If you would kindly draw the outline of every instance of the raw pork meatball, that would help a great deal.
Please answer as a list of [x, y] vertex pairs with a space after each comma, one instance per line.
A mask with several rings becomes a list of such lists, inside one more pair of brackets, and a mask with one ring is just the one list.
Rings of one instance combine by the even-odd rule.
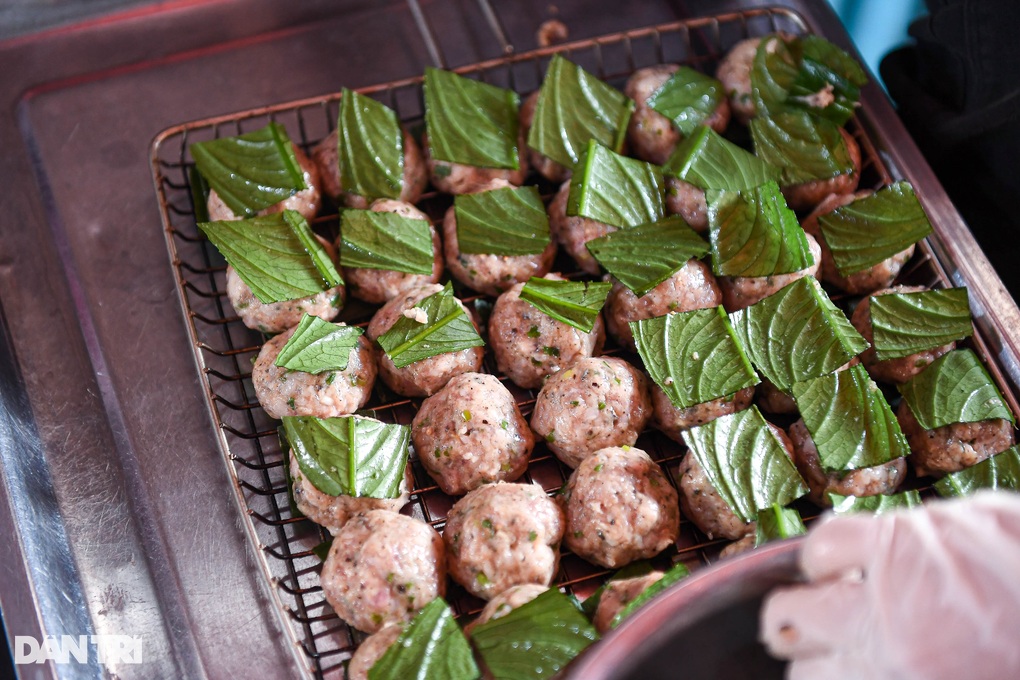
[[902, 251], [871, 267], [845, 277], [839, 274], [818, 222], [819, 217], [872, 194], [870, 190], [841, 194], [832, 194], [825, 198], [804, 221], [802, 226], [806, 232], [814, 235], [821, 248], [821, 279], [853, 295], [862, 295], [889, 286], [899, 274], [903, 266], [914, 253], [916, 245], [912, 244]]
[[336, 417], [353, 413], [366, 404], [370, 397], [376, 376], [376, 362], [372, 345], [365, 336], [360, 336], [358, 346], [350, 351], [347, 369], [314, 374], [290, 370], [274, 364], [283, 347], [295, 331], [295, 327], [268, 340], [259, 352], [252, 369], [252, 383], [259, 402], [270, 417], [279, 419], [285, 416], [312, 416], [320, 418]]
[[226, 276], [228, 298], [244, 324], [249, 328], [268, 334], [280, 332], [297, 325], [306, 313], [328, 321], [334, 320], [343, 307], [345, 299], [345, 289], [342, 284], [308, 297], [273, 303], [262, 303], [254, 294], [249, 286], [240, 278], [232, 267], [228, 266]]
[[531, 421], [532, 428], [563, 463], [574, 468], [595, 452], [606, 447], [633, 445], [651, 417], [652, 411], [648, 382], [644, 374], [621, 358], [582, 358], [562, 372], [550, 376], [537, 397]]
[[715, 77], [721, 82], [728, 97], [733, 116], [740, 122], [746, 125], [756, 114], [756, 107], [752, 96], [751, 79], [750, 74], [761, 38], [750, 38], [738, 42], [727, 54], [718, 65]]
[[[413, 274], [390, 270], [343, 267], [343, 276], [352, 296], [372, 304], [382, 304], [395, 297], [402, 291], [409, 288], [439, 281], [443, 272], [442, 248], [438, 231], [430, 224], [430, 231], [433, 243], [433, 267], [431, 275]], [[390, 212], [404, 217], [429, 221], [427, 216], [412, 205], [388, 199], [379, 199], [372, 203], [370, 210], [377, 212]]]
[[709, 229], [707, 200], [704, 189], [698, 187], [677, 177], [665, 176], [665, 188], [666, 192], [665, 205], [668, 213], [679, 215], [694, 230], [699, 233], [704, 233]]
[[756, 392], [754, 387], [745, 388], [733, 394], [686, 408], [676, 408], [663, 390], [652, 382], [651, 389], [653, 412], [653, 425], [672, 439], [683, 444], [682, 434], [685, 430], [701, 425], [724, 415], [728, 415], [749, 408]]
[[976, 422], [951, 424], [928, 431], [921, 427], [904, 399], [898, 408], [897, 417], [903, 432], [906, 436], [912, 453], [910, 457], [918, 476], [931, 475], [942, 476], [974, 465], [997, 453], [1004, 451], [1014, 443], [1014, 428], [1008, 420], [998, 419]]
[[[398, 369], [388, 355], [380, 350], [378, 365], [380, 376], [384, 383], [400, 395], [407, 396], [427, 396], [436, 393], [453, 377], [462, 373], [481, 370], [485, 349], [480, 346], [441, 354], [414, 362]], [[376, 312], [365, 332], [371, 340], [376, 341], [421, 300], [442, 290], [443, 286], [432, 283], [405, 288]], [[470, 312], [457, 300], [460, 306], [470, 318]]]
[[347, 680], [369, 680], [369, 671], [398, 639], [403, 631], [403, 626], [396, 624], [389, 624], [364, 640], [357, 648], [350, 660], [347, 670]]
[[[475, 254], [461, 253], [457, 233], [456, 207], [452, 206], [446, 212], [443, 223], [443, 236], [445, 263], [451, 275], [466, 286], [484, 294], [496, 296], [518, 282], [525, 282], [532, 277], [542, 277], [550, 271], [556, 254], [556, 242], [552, 239], [541, 254], [511, 256], [490, 254]], [[487, 191], [509, 187], [509, 183], [502, 180], [495, 180], [478, 191]]]
[[519, 170], [501, 168], [480, 167], [438, 160], [431, 157], [427, 134], [422, 139], [429, 176], [434, 187], [441, 192], [449, 194], [462, 194], [478, 192], [494, 180], [502, 180], [516, 186], [522, 185], [528, 173], [528, 158], [526, 140], [526, 133], [522, 128], [519, 133], [517, 146], [519, 159]]
[[718, 306], [722, 301], [722, 295], [710, 268], [699, 260], [691, 259], [675, 273], [640, 297], [618, 281], [613, 280], [613, 287], [607, 298], [604, 311], [608, 333], [621, 345], [635, 353], [636, 348], [629, 322], [663, 316], [671, 312], [685, 312]]
[[[560, 183], [569, 179], [572, 173], [572, 169], [557, 162], [524, 144], [520, 148], [526, 148], [529, 165], [548, 180], [554, 183]], [[539, 91], [535, 91], [523, 101], [520, 112], [522, 136], [526, 140], [531, 126], [533, 122], [538, 99]]]
[[544, 585], [530, 584], [523, 584], [510, 587], [497, 595], [488, 602], [474, 621], [465, 628], [465, 633], [469, 634], [477, 626], [504, 617], [512, 611], [530, 602], [550, 589]]
[[791, 273], [759, 277], [737, 277], [719, 276], [717, 281], [722, 293], [723, 304], [727, 312], [733, 312], [747, 307], [778, 291], [787, 285], [800, 278], [807, 276], [816, 276], [820, 266], [821, 258], [821, 249], [816, 239], [811, 235], [806, 235], [810, 253], [813, 259], [813, 264], [804, 269]]
[[382, 509], [397, 512], [407, 503], [414, 482], [410, 465], [406, 465], [404, 479], [400, 486], [400, 496], [392, 499], [383, 499], [342, 495], [333, 496], [319, 490], [303, 474], [292, 451], [290, 458], [290, 470], [293, 497], [298, 510], [309, 519], [325, 528], [335, 535], [352, 516], [374, 509]]
[[893, 493], [905, 478], [907, 469], [905, 458], [897, 458], [883, 464], [849, 471], [826, 473], [822, 468], [817, 449], [804, 422], [801, 418], [789, 427], [789, 436], [793, 445], [793, 455], [794, 463], [809, 487], [809, 498], [819, 507], [831, 507], [831, 502], [827, 493], [833, 493], [844, 496], [866, 497]]
[[[307, 188], [299, 191], [280, 202], [258, 212], [260, 216], [278, 213], [288, 210], [294, 210], [298, 212], [307, 220], [312, 220], [316, 215], [321, 207], [320, 175], [317, 167], [297, 145], [292, 145], [297, 160], [302, 170], [304, 182]], [[210, 190], [207, 202], [207, 209], [210, 221], [227, 221], [244, 219], [233, 212], [214, 190]]]
[[856, 141], [846, 130], [841, 128], [840, 132], [846, 144], [849, 153], [853, 168], [851, 172], [838, 175], [832, 178], [815, 180], [799, 184], [783, 186], [782, 191], [791, 209], [798, 210], [810, 210], [820, 203], [825, 197], [831, 194], [852, 194], [856, 189], [860, 180], [861, 156], [860, 148]]
[[[953, 342], [896, 359], [878, 360], [873, 345], [873, 331], [870, 315], [870, 295], [860, 301], [852, 314], [851, 323], [860, 334], [872, 345], [862, 353], [860, 358], [871, 377], [876, 380], [889, 383], [902, 384], [921, 372], [935, 360], [955, 348], [957, 343]], [[889, 294], [921, 292], [927, 289], [920, 286], [898, 286], [873, 292], [872, 296]]]
[[490, 482], [516, 480], [526, 471], [534, 442], [534, 437], [511, 394], [495, 376], [481, 373], [464, 373], [451, 379], [443, 389], [425, 400], [412, 422], [412, 440], [422, 465], [448, 495], [461, 495]]
[[[313, 158], [321, 176], [323, 192], [337, 204], [356, 209], [367, 209], [372, 199], [344, 190], [340, 175], [338, 151], [338, 131], [334, 130], [313, 149]], [[419, 200], [428, 182], [427, 172], [419, 146], [407, 130], [403, 128], [404, 160], [401, 192], [398, 200], [405, 203], [414, 204]]]
[[565, 545], [576, 554], [593, 563], [609, 568], [616, 568], [640, 559], [651, 558], [676, 541], [680, 519], [677, 493], [659, 466], [641, 449], [625, 446], [601, 449], [580, 462], [561, 493], [567, 523], [564, 537]]
[[[666, 83], [679, 68], [677, 64], [664, 64], [636, 70], [628, 80], [623, 93], [635, 101], [636, 106], [629, 123], [627, 137], [634, 155], [642, 159], [661, 166], [668, 160], [683, 135], [674, 126], [670, 120], [647, 105], [648, 98]], [[724, 98], [714, 112], [703, 122], [720, 134], [726, 130], [730, 117], [730, 106], [728, 100]]]
[[386, 510], [373, 510], [352, 517], [336, 536], [322, 569], [320, 580], [324, 595], [339, 617], [355, 628], [370, 633], [377, 632], [387, 624], [408, 621], [420, 610], [436, 598], [445, 595], [445, 553], [442, 539], [432, 527], [417, 519]]
[[663, 578], [665, 572], [657, 571], [652, 571], [647, 574], [630, 578], [610, 580], [606, 583], [599, 600], [593, 619], [593, 625], [600, 634], [604, 634], [610, 630], [613, 619], [628, 605], [651, 586]]
[[538, 485], [497, 483], [485, 485], [469, 493], [455, 503], [449, 513], [444, 533], [450, 576], [474, 595], [489, 600], [513, 586], [529, 583], [548, 586], [558, 570], [559, 548], [564, 528], [564, 518], [561, 508]]
[[548, 208], [551, 235], [577, 263], [578, 267], [589, 274], [597, 275], [601, 272], [599, 264], [585, 246], [587, 242], [617, 231], [617, 227], [580, 216], [568, 216], [566, 212], [571, 182], [565, 181]]
[[[519, 296], [525, 284], [519, 282], [498, 297], [489, 320], [489, 341], [493, 349], [499, 371], [507, 375], [514, 384], [526, 389], [540, 388], [546, 376], [556, 373], [580, 358], [593, 356], [601, 351], [605, 338], [604, 324], [600, 314], [591, 332], [586, 333], [547, 315]], [[555, 280], [564, 280], [559, 275], [551, 274], [543, 278]]]
[[747, 552], [755, 548], [756, 540], [756, 536], [752, 533], [728, 544], [720, 551], [719, 558], [723, 559]]

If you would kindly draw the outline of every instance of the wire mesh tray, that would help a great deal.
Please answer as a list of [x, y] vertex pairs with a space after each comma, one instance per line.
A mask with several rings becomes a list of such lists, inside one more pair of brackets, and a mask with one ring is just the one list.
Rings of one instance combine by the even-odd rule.
[[[339, 620], [325, 601], [318, 583], [320, 559], [313, 550], [327, 538], [326, 532], [291, 510], [285, 453], [277, 435], [278, 422], [266, 415], [256, 400], [250, 379], [252, 363], [265, 337], [243, 325], [226, 300], [225, 262], [197, 228], [189, 175], [194, 163], [187, 149], [194, 142], [244, 133], [276, 121], [284, 124], [293, 140], [307, 152], [336, 127], [340, 94], [335, 94], [176, 126], [161, 133], [153, 142], [152, 159], [155, 186], [178, 290], [209, 407], [247, 531], [269, 584], [272, 600], [301, 665], [317, 677], [343, 677], [347, 660], [364, 636]], [[810, 32], [801, 16], [787, 9], [758, 9], [673, 23], [543, 49], [468, 66], [455, 70], [525, 95], [537, 89], [552, 53], [561, 53], [619, 89], [634, 70], [659, 63], [680, 63], [713, 74], [717, 62], [738, 40], [777, 31], [798, 35]], [[420, 77], [360, 89], [391, 107], [410, 130], [419, 131], [424, 124]], [[443, 494], [412, 455], [415, 487], [404, 511], [441, 530], [454, 499]], [[868, 131], [868, 111], [865, 106], [846, 128], [860, 144], [863, 159], [861, 188], [877, 188], [902, 178], [883, 163], [883, 154]], [[713, 563], [725, 541], [706, 539], [688, 520], [682, 520], [677, 546], [656, 559], [661, 567], [680, 561], [693, 568]], [[927, 239], [904, 269], [896, 283], [941, 287], [953, 285]], [[609, 572], [564, 553], [556, 583], [583, 599], [603, 582]], [[421, 401], [396, 396], [379, 381], [368, 406], [380, 420], [409, 425]], [[552, 493], [564, 483], [570, 472], [538, 441], [524, 480], [536, 482]], [[662, 466], [673, 485], [684, 447], [650, 429], [636, 443]], [[452, 583], [447, 598], [459, 617], [471, 616], [485, 604]], [[441, 220], [451, 198], [428, 192], [418, 204], [434, 221]], [[340, 317], [350, 324], [366, 325], [374, 309], [352, 301]], [[517, 400], [525, 417], [529, 417], [537, 392], [519, 389], [500, 376]], [[335, 211], [317, 218], [312, 225], [321, 234], [336, 236], [338, 221]], [[1018, 405], [995, 362], [985, 362], [1015, 413]], [[487, 300], [459, 287], [457, 293], [470, 308], [483, 309]], [[553, 270], [580, 276], [573, 262], [561, 254]], [[969, 342], [988, 360], [987, 339], [980, 332]], [[548, 202], [556, 187], [532, 177]], [[498, 375], [491, 353], [487, 353], [484, 370]], [[811, 505], [798, 506], [808, 520], [818, 512]], [[925, 490], [928, 480], [910, 478], [907, 484]], [[609, 341], [606, 354], [622, 353]], [[832, 296], [847, 309], [852, 300]], [[640, 366], [637, 356], [625, 356]]]

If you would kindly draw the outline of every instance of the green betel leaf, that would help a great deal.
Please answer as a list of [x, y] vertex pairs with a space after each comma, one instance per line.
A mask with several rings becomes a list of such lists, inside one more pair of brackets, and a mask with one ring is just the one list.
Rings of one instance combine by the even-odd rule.
[[519, 188], [513, 187], [456, 196], [454, 200], [457, 228], [457, 240], [461, 253], [516, 256], [542, 253], [550, 242], [549, 219], [537, 187], [528, 186]]
[[756, 116], [749, 124], [756, 155], [765, 162], [780, 169], [783, 184], [798, 184], [819, 179], [827, 179], [854, 171], [853, 162], [839, 126], [827, 119], [815, 118], [806, 112], [791, 110]]
[[482, 675], [474, 659], [470, 646], [447, 603], [441, 598], [437, 598], [421, 609], [405, 628], [395, 643], [390, 646], [368, 672], [368, 680], [474, 680]]
[[520, 298], [528, 302], [546, 315], [587, 333], [591, 331], [612, 287], [610, 282], [557, 281], [533, 277], [521, 289]]
[[893, 412], [878, 386], [872, 381], [864, 367], [859, 364], [850, 368], [793, 385], [793, 394], [800, 412], [817, 448], [821, 465], [827, 472], [849, 470], [879, 465], [910, 453], [909, 446]]
[[593, 140], [590, 144], [572, 176], [566, 212], [571, 216], [580, 216], [621, 228], [634, 227], [645, 223], [658, 221], [665, 216], [664, 179], [658, 166], [614, 153]]
[[998, 389], [974, 352], [969, 349], [959, 349], [945, 354], [934, 361], [923, 371], [898, 388], [922, 428], [930, 430], [956, 423], [977, 422], [995, 419], [1004, 419], [1014, 422], [1014, 418]]
[[413, 308], [423, 310], [426, 319], [424, 323], [405, 314], [385, 333], [378, 338], [378, 342], [397, 369], [430, 357], [484, 345], [470, 318], [453, 294], [452, 285], [448, 282], [442, 290], [421, 300]]
[[786, 103], [790, 89], [797, 78], [799, 69], [799, 58], [795, 43], [789, 43], [776, 33], [762, 37], [758, 45], [749, 75], [754, 103], [758, 116], [766, 116], [789, 109]]
[[757, 519], [755, 535], [755, 548], [773, 540], [779, 540], [805, 534], [807, 530], [799, 513], [796, 509], [783, 507], [774, 503], [771, 507], [759, 510]]
[[664, 574], [662, 578], [649, 586], [614, 616], [610, 623], [610, 628], [615, 628], [625, 619], [642, 607], [667, 588], [690, 575], [689, 569], [682, 563], [677, 563]]
[[360, 337], [364, 332], [362, 328], [349, 326], [340, 326], [311, 315], [304, 314], [294, 333], [283, 347], [274, 364], [292, 370], [314, 374], [347, 369], [350, 352], [358, 346]]
[[753, 366], [783, 392], [789, 392], [794, 383], [831, 373], [868, 347], [868, 343], [853, 327], [842, 312], [831, 302], [814, 277], [803, 277], [786, 286], [776, 293], [745, 309], [732, 313], [729, 317], [737, 337]]
[[638, 296], [642, 296], [681, 269], [689, 260], [703, 257], [710, 249], [704, 239], [690, 228], [680, 216], [672, 216], [661, 220], [614, 232], [587, 242], [586, 247], [600, 265]]
[[846, 52], [823, 38], [811, 34], [798, 38], [800, 53], [800, 66], [796, 77], [790, 87], [788, 102], [803, 106], [817, 115], [830, 119], [838, 125], [843, 125], [853, 115], [855, 106], [860, 97], [860, 87], [867, 83], [867, 76], [857, 61]]
[[819, 218], [819, 227], [831, 252], [838, 271], [843, 277], [862, 271], [898, 253], [932, 233], [932, 227], [909, 182], [902, 181], [886, 187], [867, 197], [853, 202]]
[[513, 91], [484, 83], [447, 71], [427, 67], [424, 80], [425, 117], [430, 153], [434, 159], [477, 167], [500, 168], [516, 170], [520, 167], [518, 143], [519, 120], [518, 116], [519, 96]]
[[593, 619], [598, 608], [601, 598], [610, 582], [642, 576], [649, 574], [653, 569], [653, 565], [647, 560], [639, 560], [626, 565], [612, 575], [609, 580], [605, 581], [588, 597], [581, 604], [581, 610], [588, 619]]
[[647, 99], [647, 105], [670, 120], [677, 129], [685, 136], [689, 136], [713, 114], [725, 96], [724, 88], [718, 80], [686, 66], [681, 66], [668, 80]]
[[805, 269], [814, 263], [806, 236], [793, 211], [789, 209], [778, 185], [773, 180], [752, 189], [737, 191], [707, 190], [708, 216], [714, 274], [724, 276], [758, 277], [789, 273]]
[[749, 152], [727, 140], [707, 126], [700, 126], [693, 134], [679, 144], [662, 169], [664, 175], [673, 176], [703, 189], [716, 189], [734, 191], [749, 189], [780, 178], [780, 171]]
[[1014, 446], [959, 472], [951, 473], [934, 484], [936, 491], [942, 496], [963, 496], [972, 494], [981, 489], [990, 489], [1016, 491], [1020, 490], [1020, 448]]
[[208, 222], [198, 223], [199, 227], [260, 301], [267, 304], [307, 297], [342, 284], [342, 280], [325, 249], [315, 238], [307, 222], [296, 211], [289, 211], [245, 220]]
[[923, 503], [917, 490], [910, 490], [890, 495], [879, 495], [863, 497], [847, 496], [831, 493], [827, 493], [832, 505], [832, 510], [836, 515], [858, 512], [871, 512], [875, 514], [879, 514], [893, 510], [919, 506]]
[[573, 599], [553, 588], [541, 594], [534, 599], [499, 618], [491, 620], [474, 628], [471, 637], [475, 648], [494, 678], [498, 680], [511, 679], [520, 680], [550, 678], [554, 676], [587, 647], [598, 639], [598, 634]]
[[344, 88], [342, 93], [338, 124], [338, 153], [340, 177], [344, 190], [371, 199], [384, 198], [399, 199], [402, 190], [404, 166], [404, 134], [394, 111], [372, 98]]
[[638, 352], [650, 376], [665, 393], [676, 408], [686, 408], [733, 394], [742, 389], [757, 384], [759, 380], [739, 345], [722, 306], [710, 309], [703, 309], [630, 322]]
[[634, 108], [634, 102], [614, 88], [557, 54], [551, 60], [539, 94], [533, 122], [528, 135], [528, 146], [562, 165], [573, 167], [580, 159], [592, 139], [616, 151], [620, 150], [624, 141], [629, 120]]
[[756, 407], [718, 418], [684, 433], [684, 441], [714, 487], [733, 512], [747, 523], [756, 520], [759, 511], [771, 507], [773, 503], [785, 505], [807, 493], [807, 487], [784, 448]]
[[960, 340], [973, 334], [967, 288], [956, 288], [906, 293], [888, 294], [870, 297], [870, 310], [873, 332], [873, 342], [878, 360], [895, 359]]
[[311, 417], [294, 417], [284, 416], [283, 425], [287, 439], [302, 472], [315, 487], [327, 495], [380, 498], [395, 498], [399, 496], [409, 452], [410, 431], [407, 426], [384, 423], [357, 415], [322, 419]]
[[348, 209], [343, 211], [341, 221], [340, 262], [344, 267], [389, 270], [424, 275], [432, 275], [434, 260], [433, 243], [429, 221], [406, 217], [393, 213]]
[[209, 185], [237, 216], [252, 217], [259, 211], [274, 205], [306, 188], [303, 175], [290, 140], [282, 125], [271, 122], [264, 128], [250, 133], [192, 144], [190, 150], [197, 167]]

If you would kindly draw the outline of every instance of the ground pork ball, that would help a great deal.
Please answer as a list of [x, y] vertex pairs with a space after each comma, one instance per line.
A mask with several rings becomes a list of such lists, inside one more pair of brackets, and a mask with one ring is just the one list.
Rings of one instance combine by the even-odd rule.
[[[462, 373], [480, 370], [484, 359], [484, 347], [480, 346], [440, 354], [417, 361], [400, 368], [396, 367], [390, 357], [380, 350], [378, 365], [380, 377], [386, 385], [399, 394], [405, 396], [424, 396], [435, 394], [453, 377]], [[421, 300], [443, 290], [443, 286], [436, 284], [425, 284], [404, 289], [377, 311], [369, 324], [366, 333], [371, 340], [376, 341]], [[468, 310], [458, 300], [458, 305], [470, 316]]]
[[414, 485], [414, 481], [410, 464], [406, 465], [404, 478], [400, 486], [400, 494], [397, 498], [383, 499], [343, 495], [335, 496], [320, 491], [303, 474], [292, 451], [290, 457], [290, 472], [293, 498], [298, 510], [309, 519], [325, 528], [335, 535], [352, 516], [374, 509], [382, 509], [397, 512], [405, 505], [409, 498], [409, 494]]
[[[529, 147], [525, 144], [519, 148], [527, 148], [528, 163], [531, 167], [548, 180], [554, 183], [561, 183], [569, 179], [572, 173], [571, 168], [565, 166]], [[539, 91], [535, 91], [523, 101], [520, 112], [520, 117], [522, 134], [525, 140], [533, 122], [538, 99]]]
[[[900, 358], [878, 361], [873, 344], [873, 331], [870, 315], [870, 295], [860, 301], [852, 314], [851, 323], [860, 334], [872, 345], [861, 354], [860, 358], [869, 374], [874, 380], [888, 383], [903, 384], [921, 372], [935, 360], [955, 348], [957, 343], [953, 342]], [[927, 289], [920, 286], [898, 286], [875, 291], [872, 296], [890, 294], [920, 292]]]
[[606, 300], [604, 312], [608, 332], [619, 344], [633, 352], [637, 351], [629, 322], [663, 316], [671, 312], [685, 312], [718, 306], [722, 301], [722, 294], [708, 265], [696, 259], [691, 259], [675, 273], [640, 297], [618, 281], [613, 278], [613, 287]]
[[756, 535], [752, 533], [728, 544], [720, 551], [719, 558], [724, 559], [738, 555], [742, 553], [750, 551], [756, 547]]
[[449, 194], [462, 194], [478, 192], [494, 180], [503, 180], [515, 186], [523, 184], [528, 172], [528, 162], [529, 156], [526, 152], [526, 131], [521, 128], [518, 137], [519, 170], [475, 166], [438, 160], [431, 157], [427, 134], [423, 135], [422, 143], [425, 154], [429, 176], [433, 186], [439, 191]]
[[601, 271], [598, 263], [585, 246], [587, 242], [617, 231], [617, 227], [580, 216], [568, 216], [566, 212], [570, 188], [570, 181], [563, 183], [548, 209], [551, 235], [575, 261], [580, 269], [592, 275], [598, 275]]
[[532, 428], [562, 462], [573, 468], [596, 451], [609, 447], [634, 444], [650, 418], [652, 411], [648, 381], [644, 374], [622, 359], [605, 357], [580, 359], [564, 371], [550, 376], [537, 397], [531, 421]]
[[364, 640], [358, 647], [351, 658], [347, 670], [347, 680], [369, 680], [369, 671], [399, 638], [403, 631], [403, 626], [396, 624], [389, 624]]
[[451, 379], [443, 389], [425, 400], [412, 422], [412, 440], [421, 462], [446, 494], [461, 495], [490, 482], [516, 480], [526, 471], [535, 439], [509, 391], [493, 374], [465, 373]]
[[783, 288], [798, 279], [807, 276], [815, 276], [820, 268], [821, 256], [821, 248], [816, 239], [808, 233], [806, 236], [813, 263], [804, 269], [792, 273], [758, 277], [735, 277], [721, 276], [716, 279], [721, 290], [724, 308], [730, 313], [748, 307]]
[[809, 498], [819, 507], [832, 507], [827, 493], [833, 493], [844, 496], [864, 497], [893, 493], [905, 478], [907, 469], [905, 458], [897, 458], [883, 464], [861, 468], [851, 471], [826, 473], [822, 467], [816, 446], [803, 420], [799, 419], [789, 427], [789, 436], [793, 446], [793, 459], [797, 468], [809, 487]]
[[652, 571], [647, 574], [625, 579], [615, 579], [606, 583], [599, 600], [593, 620], [594, 625], [599, 634], [604, 634], [610, 630], [613, 619], [641, 594], [651, 586], [663, 578], [665, 572], [657, 571]]
[[740, 122], [746, 125], [756, 114], [755, 105], [752, 94], [750, 74], [761, 38], [750, 38], [738, 42], [726, 55], [720, 62], [716, 71], [716, 78], [721, 82], [728, 97], [733, 116]]
[[[382, 304], [395, 297], [402, 291], [409, 288], [439, 281], [443, 272], [442, 247], [438, 231], [430, 224], [430, 229], [433, 245], [433, 269], [430, 275], [414, 274], [390, 270], [343, 267], [343, 276], [352, 296], [372, 304]], [[377, 212], [387, 212], [414, 219], [428, 220], [428, 216], [412, 205], [388, 199], [379, 199], [372, 203], [370, 210]]]
[[242, 321], [247, 327], [267, 334], [281, 332], [299, 324], [305, 313], [328, 321], [332, 321], [343, 308], [345, 299], [345, 289], [342, 284], [308, 297], [273, 303], [262, 303], [232, 267], [228, 266], [226, 273], [227, 292], [229, 300]]
[[370, 397], [376, 375], [376, 359], [371, 343], [362, 335], [357, 346], [350, 351], [347, 369], [314, 374], [290, 370], [274, 364], [283, 347], [295, 331], [295, 327], [272, 338], [264, 344], [255, 361], [252, 372], [252, 383], [259, 402], [270, 417], [279, 418], [286, 416], [310, 416], [326, 418], [351, 414], [366, 404]]
[[665, 205], [668, 213], [678, 215], [695, 231], [699, 233], [706, 233], [709, 229], [707, 200], [704, 189], [698, 187], [677, 177], [667, 176], [665, 180]]
[[[313, 148], [313, 158], [322, 179], [322, 190], [336, 204], [357, 209], [367, 209], [371, 199], [344, 190], [341, 183], [338, 153], [338, 131], [336, 129]], [[428, 175], [418, 144], [405, 128], [403, 132], [404, 152], [403, 175], [399, 201], [410, 204], [416, 203], [420, 198], [428, 182]]]
[[854, 138], [841, 127], [840, 132], [846, 144], [853, 167], [851, 172], [838, 175], [828, 179], [821, 179], [793, 185], [782, 186], [782, 190], [790, 208], [797, 210], [811, 210], [830, 194], [852, 194], [856, 189], [860, 180], [861, 154], [859, 146]]
[[728, 415], [749, 408], [756, 392], [754, 387], [745, 388], [733, 394], [686, 408], [677, 408], [663, 390], [653, 382], [651, 389], [653, 412], [652, 424], [676, 442], [683, 443], [682, 434], [685, 430], [701, 425], [724, 415]]
[[[285, 199], [256, 213], [260, 216], [278, 213], [288, 210], [296, 211], [309, 221], [315, 217], [321, 207], [320, 175], [317, 167], [298, 146], [292, 145], [298, 163], [302, 170], [302, 175], [306, 188], [297, 192]], [[207, 202], [207, 210], [210, 221], [228, 221], [244, 219], [243, 217], [234, 213], [214, 190], [210, 190]]]
[[548, 586], [556, 575], [559, 559], [559, 546], [563, 536], [564, 520], [561, 508], [538, 485], [498, 483], [485, 485], [469, 493], [455, 503], [449, 513], [444, 533], [450, 576], [474, 595], [489, 600], [513, 586], [529, 583]]
[[487, 622], [501, 618], [518, 608], [530, 602], [550, 589], [544, 585], [530, 584], [522, 584], [511, 587], [497, 595], [488, 602], [474, 621], [465, 628], [465, 633], [469, 635], [474, 628]]
[[[580, 358], [593, 356], [601, 352], [605, 338], [604, 324], [601, 315], [597, 317], [594, 327], [587, 333], [550, 317], [519, 296], [525, 284], [520, 282], [499, 296], [492, 310], [488, 328], [489, 342], [493, 350], [498, 369], [520, 388], [531, 389], [540, 387], [547, 375], [556, 373]], [[564, 280], [560, 275], [552, 274], [543, 277], [552, 280]]]
[[927, 431], [921, 427], [906, 401], [902, 400], [897, 411], [897, 418], [906, 437], [912, 453], [910, 459], [919, 476], [931, 475], [942, 476], [974, 465], [997, 453], [1004, 451], [1014, 443], [1014, 427], [1008, 420], [998, 419], [967, 423], [955, 423]]
[[387, 624], [408, 621], [435, 598], [445, 596], [445, 553], [442, 539], [432, 527], [417, 519], [386, 510], [372, 510], [351, 518], [336, 536], [322, 569], [320, 580], [324, 595], [339, 617], [358, 630], [374, 634]]

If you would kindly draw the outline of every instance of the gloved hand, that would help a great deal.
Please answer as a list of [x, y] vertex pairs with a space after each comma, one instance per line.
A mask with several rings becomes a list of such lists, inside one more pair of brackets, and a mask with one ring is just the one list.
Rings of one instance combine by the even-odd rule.
[[1020, 495], [1004, 492], [986, 492], [969, 498], [929, 502], [925, 507], [874, 516], [864, 514], [824, 519], [808, 533], [799, 560], [808, 585], [779, 588], [768, 596], [761, 611], [761, 639], [774, 656], [792, 660], [787, 675], [792, 680], [862, 679], [935, 680], [1020, 678]]

